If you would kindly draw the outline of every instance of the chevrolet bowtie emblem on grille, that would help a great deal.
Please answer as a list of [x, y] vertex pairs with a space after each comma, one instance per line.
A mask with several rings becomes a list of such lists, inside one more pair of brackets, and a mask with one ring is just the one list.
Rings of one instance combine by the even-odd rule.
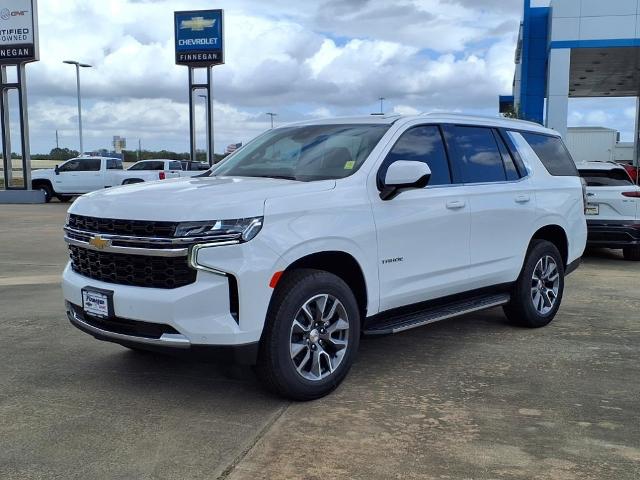
[[104, 239], [100, 236], [98, 235], [93, 237], [89, 240], [89, 244], [93, 246], [98, 249], [103, 249], [111, 245], [111, 241], [106, 239]]
[[203, 31], [204, 29], [213, 27], [215, 23], [216, 19], [204, 19], [204, 17], [193, 17], [189, 20], [185, 20], [181, 21], [180, 25], [180, 29], [190, 29], [193, 31]]

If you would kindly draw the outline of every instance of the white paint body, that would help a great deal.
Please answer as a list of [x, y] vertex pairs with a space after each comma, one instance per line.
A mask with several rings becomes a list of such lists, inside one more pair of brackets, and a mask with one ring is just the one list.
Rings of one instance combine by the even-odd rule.
[[[358, 171], [343, 179], [308, 182], [262, 178], [201, 177], [140, 184], [95, 192], [79, 198], [68, 211], [72, 214], [120, 219], [186, 221], [264, 217], [263, 228], [253, 240], [241, 244], [200, 249], [196, 262], [237, 278], [239, 294], [239, 323], [230, 315], [227, 277], [199, 269], [194, 284], [170, 290], [123, 286], [96, 281], [74, 273], [68, 264], [63, 276], [64, 297], [70, 302], [81, 306], [81, 288], [88, 286], [113, 290], [115, 315], [130, 319], [170, 324], [193, 344], [237, 345], [260, 341], [273, 290], [269, 285], [272, 276], [309, 254], [334, 251], [347, 253], [357, 261], [366, 281], [368, 316], [396, 307], [517, 280], [531, 238], [540, 227], [558, 225], [566, 232], [569, 243], [568, 262], [572, 262], [582, 255], [587, 237], [580, 178], [574, 177], [552, 177], [519, 134], [513, 135], [530, 175], [518, 181], [489, 184], [465, 184], [429, 187], [405, 191], [390, 201], [382, 201], [375, 179], [380, 165], [401, 134], [414, 125], [457, 124], [501, 127], [555, 134], [545, 128], [529, 123], [436, 114], [416, 117], [321, 120], [309, 123], [388, 123], [390, 127]], [[391, 257], [403, 257], [401, 262], [382, 263]]]
[[97, 171], [61, 171], [57, 174], [55, 169], [43, 169], [33, 170], [32, 175], [32, 182], [40, 180], [49, 181], [55, 193], [66, 194], [82, 194], [122, 184], [121, 175], [123, 169], [107, 169], [107, 161], [111, 159], [104, 157], [81, 157], [68, 160], [58, 165], [61, 169], [69, 162], [79, 160], [91, 160], [100, 159], [100, 169]]

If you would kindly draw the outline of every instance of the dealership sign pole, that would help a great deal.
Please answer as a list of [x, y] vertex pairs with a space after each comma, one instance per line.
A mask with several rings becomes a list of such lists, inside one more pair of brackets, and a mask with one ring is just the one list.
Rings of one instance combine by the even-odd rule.
[[[30, 62], [38, 61], [39, 57], [38, 43], [37, 0], [3, 0], [0, 5], [0, 118], [3, 150], [4, 184], [5, 190], [17, 189], [30, 190], [31, 186], [30, 156], [25, 65]], [[19, 121], [21, 136], [23, 185], [20, 189], [12, 185], [12, 171], [9, 105], [9, 90], [18, 90]], [[8, 68], [16, 68], [16, 81], [9, 81]]]
[[[212, 66], [224, 64], [224, 32], [223, 28], [224, 14], [222, 9], [215, 10], [185, 11], [174, 12], [175, 46], [175, 64], [188, 66], [189, 90], [190, 140], [191, 161], [196, 161], [195, 103], [195, 90], [206, 90], [208, 127], [207, 132], [208, 161], [211, 166], [214, 160], [213, 111], [212, 76]], [[196, 83], [195, 78], [195, 73], [198, 68], [206, 68], [206, 83]]]

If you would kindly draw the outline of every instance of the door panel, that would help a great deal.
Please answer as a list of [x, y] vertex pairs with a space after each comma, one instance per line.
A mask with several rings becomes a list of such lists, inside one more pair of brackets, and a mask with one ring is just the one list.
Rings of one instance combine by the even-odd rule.
[[379, 256], [380, 308], [384, 310], [457, 293], [466, 290], [469, 256], [470, 210], [463, 186], [451, 187], [446, 186], [406, 191], [390, 201], [374, 200], [373, 208], [378, 237]]
[[[467, 282], [466, 274], [469, 264], [470, 209], [464, 185], [451, 185], [451, 171], [440, 128], [436, 125], [417, 125], [403, 132], [399, 137], [382, 163], [377, 173], [377, 188], [370, 191], [378, 239], [378, 260], [380, 291], [380, 309], [385, 310], [465, 291]], [[398, 160], [423, 162], [428, 164], [432, 172], [429, 187], [404, 191], [391, 200], [383, 201], [379, 196], [388, 166]]]

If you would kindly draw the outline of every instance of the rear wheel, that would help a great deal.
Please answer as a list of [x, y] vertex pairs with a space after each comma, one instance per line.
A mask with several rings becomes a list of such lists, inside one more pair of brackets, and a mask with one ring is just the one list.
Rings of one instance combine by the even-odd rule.
[[640, 245], [636, 245], [634, 246], [626, 247], [623, 249], [623, 253], [624, 257], [626, 260], [635, 261], [640, 261]]
[[513, 289], [511, 301], [504, 308], [505, 313], [509, 320], [516, 324], [532, 328], [536, 328], [544, 326], [551, 322], [559, 309], [564, 289], [564, 266], [561, 255], [555, 245], [545, 240], [532, 240], [522, 271]]
[[360, 332], [360, 315], [355, 297], [346, 283], [336, 275], [319, 270], [301, 269], [289, 273], [283, 278], [277, 288], [267, 316], [256, 372], [265, 386], [276, 393], [295, 400], [311, 400], [324, 396], [337, 387], [346, 376], [353, 362], [358, 348]]

